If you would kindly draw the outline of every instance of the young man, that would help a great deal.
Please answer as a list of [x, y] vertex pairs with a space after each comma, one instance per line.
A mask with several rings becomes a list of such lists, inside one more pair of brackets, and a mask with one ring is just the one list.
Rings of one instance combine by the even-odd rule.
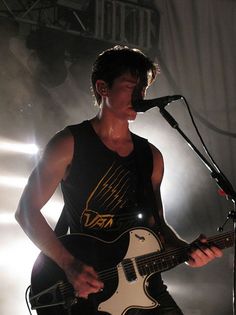
[[[126, 231], [140, 226], [154, 231], [162, 241], [164, 248], [186, 245], [166, 223], [164, 217], [160, 193], [160, 187], [164, 170], [163, 159], [160, 151], [146, 140], [131, 133], [129, 129], [129, 121], [135, 120], [136, 114], [132, 106], [132, 100], [144, 98], [147, 87], [152, 83], [156, 76], [156, 67], [145, 55], [138, 50], [117, 46], [99, 55], [93, 66], [92, 75], [92, 86], [99, 108], [97, 116], [90, 120], [77, 125], [69, 126], [54, 136], [47, 146], [39, 163], [32, 173], [20, 201], [16, 214], [17, 220], [32, 241], [63, 270], [68, 280], [73, 286], [76, 296], [86, 299], [106, 288], [95, 267], [97, 258], [94, 254], [94, 263], [87, 264], [67, 250], [47, 223], [40, 211], [43, 206], [50, 198], [59, 184], [61, 184], [65, 205], [63, 210], [66, 217], [66, 224], [72, 233], [82, 232], [110, 243]], [[147, 280], [147, 291], [160, 305], [151, 309], [140, 308], [127, 310], [126, 314], [139, 314], [176, 315], [182, 313], [169, 294], [159, 274], [154, 274]], [[206, 240], [202, 239], [203, 246], [189, 253], [188, 264], [193, 267], [200, 267], [222, 254], [218, 248], [206, 246]], [[97, 314], [97, 306], [85, 304], [81, 314]], [[114, 253], [100, 253], [108, 260], [113, 258], [121, 249], [117, 248]], [[122, 300], [132, 295], [132, 290], [124, 293], [116, 304], [122, 304]], [[87, 249], [88, 255], [98, 252], [96, 248], [91, 247]], [[48, 314], [55, 314], [52, 307]], [[78, 314], [73, 307], [72, 314]], [[77, 243], [78, 251], [81, 246]]]

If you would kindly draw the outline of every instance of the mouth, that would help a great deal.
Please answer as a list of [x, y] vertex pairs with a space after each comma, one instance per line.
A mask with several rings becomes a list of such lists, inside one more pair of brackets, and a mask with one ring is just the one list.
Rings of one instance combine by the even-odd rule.
[[134, 109], [132, 105], [130, 105], [129, 107], [128, 105], [128, 110], [134, 111]]

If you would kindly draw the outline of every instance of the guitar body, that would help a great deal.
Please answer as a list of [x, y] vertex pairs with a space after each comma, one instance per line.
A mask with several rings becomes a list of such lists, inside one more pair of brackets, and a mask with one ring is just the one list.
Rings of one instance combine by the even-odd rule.
[[[147, 229], [131, 229], [124, 233], [118, 238], [111, 242], [106, 242], [95, 237], [83, 234], [72, 234], [60, 238], [65, 247], [76, 257], [87, 264], [92, 265], [99, 274], [104, 284], [104, 291], [94, 294], [90, 294], [88, 300], [82, 299], [78, 299], [77, 303], [71, 307], [71, 313], [68, 313], [64, 305], [59, 305], [44, 307], [44, 305], [51, 304], [51, 300], [56, 301], [58, 297], [61, 299], [61, 293], [54, 289], [41, 295], [41, 293], [59, 282], [68, 284], [65, 274], [54, 262], [42, 253], [39, 255], [33, 267], [31, 279], [31, 299], [34, 297], [32, 301], [37, 303], [35, 308], [39, 315], [63, 315], [67, 314], [80, 315], [106, 315], [104, 314], [118, 315], [125, 314], [129, 309], [134, 308], [150, 309], [158, 305], [158, 302], [153, 299], [148, 293], [146, 286], [146, 281], [149, 276], [141, 276], [137, 268], [135, 261], [135, 257], [161, 251], [161, 245], [160, 241], [154, 233]], [[74, 299], [72, 287], [70, 291], [66, 292]]]

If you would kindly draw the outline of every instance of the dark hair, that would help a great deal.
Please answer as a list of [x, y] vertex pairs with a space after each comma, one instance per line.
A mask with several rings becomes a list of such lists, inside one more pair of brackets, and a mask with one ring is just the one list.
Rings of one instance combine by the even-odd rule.
[[129, 72], [142, 80], [145, 80], [146, 84], [149, 85], [155, 80], [157, 72], [157, 65], [152, 61], [138, 49], [131, 49], [126, 46], [116, 46], [103, 52], [98, 56], [93, 65], [91, 77], [93, 93], [99, 105], [101, 101], [101, 97], [96, 90], [96, 81], [100, 79], [105, 81], [110, 89], [115, 79], [125, 73]]

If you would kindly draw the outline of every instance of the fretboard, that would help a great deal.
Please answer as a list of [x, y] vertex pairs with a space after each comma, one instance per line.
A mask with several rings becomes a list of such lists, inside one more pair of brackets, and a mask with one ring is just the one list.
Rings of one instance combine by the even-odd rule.
[[[141, 276], [149, 275], [155, 272], [162, 272], [170, 269], [188, 260], [189, 258], [189, 253], [192, 245], [187, 245], [182, 247], [178, 247], [174, 249], [168, 250], [158, 253], [154, 252], [149, 254], [136, 257], [135, 260], [138, 270]], [[214, 245], [221, 249], [227, 248], [233, 246], [234, 232], [226, 232], [215, 236], [207, 238], [209, 245]]]

